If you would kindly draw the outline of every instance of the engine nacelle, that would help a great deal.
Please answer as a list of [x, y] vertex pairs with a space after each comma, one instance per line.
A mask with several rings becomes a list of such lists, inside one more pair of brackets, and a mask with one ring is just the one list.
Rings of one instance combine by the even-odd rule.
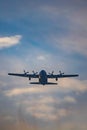
[[31, 80], [31, 77], [29, 77], [29, 80]]
[[58, 81], [58, 78], [56, 78], [56, 81]]

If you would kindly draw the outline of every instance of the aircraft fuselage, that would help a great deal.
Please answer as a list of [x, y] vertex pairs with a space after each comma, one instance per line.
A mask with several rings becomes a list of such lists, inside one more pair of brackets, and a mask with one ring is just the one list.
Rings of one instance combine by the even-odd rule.
[[45, 70], [41, 70], [39, 74], [39, 83], [44, 85], [47, 84], [48, 80], [47, 82], [47, 74]]

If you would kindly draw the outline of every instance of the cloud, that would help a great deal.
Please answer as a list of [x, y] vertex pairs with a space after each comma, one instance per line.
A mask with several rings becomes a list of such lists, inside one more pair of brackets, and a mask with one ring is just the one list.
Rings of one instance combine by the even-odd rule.
[[41, 55], [36, 58], [39, 60], [45, 60], [45, 57]]
[[[40, 85], [36, 87], [34, 87], [32, 85], [28, 85], [32, 87], [26, 88], [28, 87], [20, 88], [15, 88], [15, 87], [9, 90], [5, 90], [4, 93], [5, 95], [11, 97], [11, 96], [15, 96], [19, 95], [33, 93], [31, 94], [45, 93], [43, 92], [47, 93], [52, 92], [50, 93], [54, 93], [58, 90], [57, 89], [59, 90], [59, 88], [55, 88], [53, 85], [53, 87], [51, 86], [47, 86], [44, 88], [40, 87], [42, 86]], [[60, 81], [59, 79], [59, 83], [60, 91], [61, 91], [65, 93], [72, 91], [79, 92], [79, 93], [83, 93], [87, 91], [87, 80], [83, 81], [82, 81], [75, 79], [61, 79]], [[13, 78], [12, 82], [12, 84], [10, 80], [10, 84], [8, 82], [7, 87], [8, 85], [12, 86], [10, 85], [15, 86], [16, 85], [24, 87], [22, 86], [24, 86], [26, 82], [24, 81], [21, 80], [23, 79], [17, 79], [15, 84], [15, 80]], [[74, 103], [77, 101], [72, 97], [68, 97], [70, 96], [66, 97], [65, 96], [64, 101], [62, 99], [61, 102], [70, 102]], [[2, 81], [1, 84], [4, 84]], [[48, 99], [51, 100], [53, 99]], [[6, 84], [5, 85], [6, 87]]]
[[0, 46], [1, 50], [2, 48], [6, 48], [19, 44], [20, 41], [22, 37], [21, 35], [13, 35], [15, 36], [2, 37], [0, 37]]
[[[1, 109], [0, 114], [1, 112], [3, 117], [6, 113], [10, 116], [13, 111], [14, 115], [12, 117], [17, 120], [17, 124], [19, 123], [18, 129], [34, 129], [39, 129], [38, 125], [43, 129], [51, 130], [56, 129], [68, 129], [66, 130], [75, 129], [82, 129], [86, 130], [87, 126], [84, 122], [87, 122], [87, 110], [86, 103], [87, 93], [85, 97], [83, 93], [87, 92], [87, 80], [80, 80], [79, 78], [73, 79], [75, 78], [69, 79], [59, 79], [58, 86], [37, 86], [29, 85], [28, 79], [15, 77], [6, 76], [8, 72], [15, 72], [22, 73], [23, 69], [31, 71], [34, 69], [35, 71], [38, 67], [38, 70], [42, 69], [44, 66], [47, 71], [50, 72], [53, 70], [58, 73], [58, 68], [59, 70], [63, 69], [64, 73], [67, 69], [67, 72], [72, 71], [71, 73], [77, 71], [84, 69], [86, 74], [86, 70], [81, 60], [79, 63], [79, 57], [76, 63], [74, 58], [68, 57], [66, 59], [66, 52], [72, 53], [76, 52], [83, 55], [87, 56], [87, 47], [86, 43], [87, 39], [86, 37], [87, 31], [86, 32], [87, 27], [86, 10], [81, 10], [84, 9], [83, 2], [85, 6], [85, 0], [72, 0], [74, 1], [66, 0], [59, 1], [54, 0], [54, 1], [33, 2], [25, 0], [21, 1], [20, 0], [17, 2], [7, 3], [5, 10], [4, 9], [5, 2], [0, 4], [0, 18], [3, 17], [5, 18], [5, 24], [8, 20], [14, 27], [22, 28], [19, 30], [23, 30], [23, 34], [25, 33], [26, 37], [28, 36], [27, 40], [33, 41], [41, 43], [39, 47], [43, 49], [42, 50], [35, 48], [31, 50], [30, 44], [27, 48], [24, 46], [23, 50], [19, 49], [20, 56], [16, 53], [11, 56], [7, 57], [3, 56], [4, 52], [0, 57], [1, 61], [0, 66], [0, 92], [3, 96], [3, 99], [0, 93], [0, 103]], [[0, 126], [4, 124], [5, 129], [16, 129], [18, 127], [14, 128], [14, 125], [9, 124], [9, 128], [7, 125], [9, 123], [1, 122]], [[49, 57], [45, 57], [46, 51], [50, 51], [49, 52], [55, 56], [50, 55]], [[45, 123], [47, 125], [41, 124], [41, 119], [50, 121]], [[8, 43], [4, 43], [6, 48], [8, 44], [14, 45], [14, 43]], [[44, 48], [48, 49], [43, 53], [41, 52]], [[8, 117], [6, 117], [6, 121], [9, 120], [13, 121]], [[37, 40], [31, 37], [37, 37]], [[54, 52], [54, 46], [57, 49]], [[50, 44], [49, 49], [48, 47], [48, 43]], [[47, 47], [42, 47], [42, 44]], [[75, 64], [78, 68], [79, 69], [75, 68]], [[4, 119], [1, 116], [0, 120]], [[13, 55], [17, 56], [15, 59]], [[22, 22], [19, 22], [21, 18]], [[78, 91], [79, 95], [76, 95]], [[80, 98], [81, 94], [83, 98]], [[21, 41], [19, 40], [17, 44]], [[1, 49], [5, 47], [0, 47]], [[81, 64], [81, 69], [79, 66]], [[13, 107], [10, 105], [13, 104]], [[87, 76], [83, 76], [86, 78]], [[82, 109], [82, 105], [84, 109]], [[23, 110], [21, 113], [21, 109]], [[10, 111], [9, 114], [8, 110]], [[36, 127], [32, 126], [35, 125]], [[37, 52], [34, 51], [37, 50]], [[74, 95], [73, 93], [74, 90]], [[79, 101], [78, 100], [79, 97]]]
[[66, 96], [65, 98], [64, 96], [63, 102], [74, 103], [76, 103], [76, 99], [75, 98], [70, 96]]
[[[12, 56], [9, 57], [7, 56], [0, 57], [1, 61], [2, 61], [0, 65], [0, 84], [2, 87], [5, 86], [13, 86], [11, 90], [6, 91], [6, 94], [10, 96], [14, 96], [24, 94], [31, 93], [29, 92], [36, 93], [41, 92], [41, 93], [45, 91], [47, 92], [51, 91], [49, 92], [56, 92], [59, 88], [55, 86], [49, 86], [51, 85], [47, 86], [46, 84], [46, 88], [42, 88], [41, 85], [36, 85], [36, 89], [35, 87], [32, 86], [34, 85], [29, 85], [29, 83], [28, 78], [13, 77], [9, 76], [8, 75], [9, 72], [19, 73], [23, 73], [23, 69], [27, 70], [28, 71], [29, 69], [30, 74], [31, 73], [33, 72], [30, 72], [32, 69], [36, 70], [37, 72], [36, 68], [34, 69], [34, 66], [33, 69], [32, 68], [32, 64], [36, 62], [38, 67], [39, 72], [41, 67], [42, 70], [42, 64], [38, 63], [37, 62], [35, 59], [34, 59], [29, 57], [29, 55], [27, 55], [30, 60], [32, 63], [31, 65], [29, 67], [29, 61], [27, 64], [24, 60], [26, 59], [24, 57], [23, 60], [20, 58]], [[77, 78], [59, 79], [58, 81], [58, 85], [60, 88], [60, 89], [63, 93], [67, 91], [74, 91], [78, 92], [83, 93], [86, 91], [87, 91], [87, 80], [80, 80], [79, 77]], [[49, 68], [53, 68], [49, 66], [49, 64], [51, 64], [50, 60], [49, 62], [47, 62], [46, 66], [48, 65], [49, 67]], [[51, 82], [56, 82], [54, 78], [53, 80], [47, 80]], [[51, 72], [50, 69], [48, 69], [47, 68], [47, 72]], [[32, 79], [32, 81], [36, 81], [36, 82], [39, 80]], [[17, 86], [23, 87], [21, 88], [17, 88]], [[64, 61], [64, 68], [66, 63]], [[54, 70], [56, 72], [58, 72], [56, 66], [56, 71]], [[27, 88], [28, 85], [31, 88]], [[32, 59], [35, 61], [33, 63], [32, 60]], [[59, 64], [54, 65], [57, 66]], [[68, 71], [69, 67], [67, 69]], [[26, 87], [26, 88], [24, 87], [25, 85]], [[50, 59], [49, 57], [48, 60]], [[53, 59], [52, 62], [54, 59], [53, 57]], [[70, 65], [66, 65], [68, 66], [69, 66]], [[63, 66], [62, 67], [64, 70]], [[56, 58], [55, 59], [56, 61]], [[18, 64], [15, 64], [16, 63]]]
[[76, 52], [83, 55], [87, 56], [87, 24], [87, 19], [86, 15], [87, 9], [85, 5], [87, 2], [83, 1], [85, 2], [78, 1], [80, 2], [75, 1], [71, 2], [66, 0], [65, 6], [63, 1], [63, 5], [62, 3], [61, 5], [59, 1], [60, 6], [56, 5], [46, 5], [42, 7], [42, 9], [46, 14], [47, 18], [49, 18], [52, 24], [55, 25], [52, 29], [52, 33], [49, 33], [48, 39], [49, 43], [53, 44], [54, 47], [64, 51], [65, 53], [69, 52], [70, 53], [74, 53]]
[[[16, 3], [15, 2], [13, 7], [15, 7], [17, 8], [17, 12], [16, 12], [15, 16], [19, 15], [19, 17], [24, 17], [28, 23], [32, 23], [33, 20], [33, 25], [35, 25], [34, 27], [30, 29], [30, 27], [32, 24], [29, 26], [26, 25], [26, 30], [29, 32], [29, 30], [33, 30], [30, 33], [31, 35], [33, 31], [35, 36], [36, 35], [40, 43], [43, 39], [43, 36], [45, 41], [44, 44], [47, 40], [47, 44], [49, 41], [49, 45], [50, 43], [54, 44], [52, 45], [63, 50], [66, 52], [71, 52], [69, 53], [77, 52], [82, 54], [87, 55], [87, 50], [86, 52], [87, 44], [87, 35], [86, 37], [87, 31], [87, 21], [86, 14], [87, 10], [85, 4], [86, 6], [86, 1], [80, 2], [82, 1], [74, 1], [72, 2], [68, 0], [62, 2], [58, 1], [51, 2], [48, 0], [48, 2], [36, 2], [34, 3], [26, 1], [25, 4], [20, 4], [20, 1]], [[44, 19], [46, 23], [48, 23], [50, 24], [46, 27], [43, 23], [43, 21], [39, 23], [38, 21], [44, 20], [42, 19]], [[38, 58], [39, 60], [43, 60], [45, 58], [39, 57]], [[21, 23], [21, 25], [24, 29], [25, 27], [25, 25]], [[13, 9], [12, 8], [11, 6], [9, 9], [9, 10]], [[34, 23], [34, 21], [37, 21], [37, 24]], [[36, 32], [35, 30], [35, 28], [38, 27]], [[31, 7], [35, 7], [35, 11], [34, 8], [29, 8]], [[40, 28], [42, 30], [37, 30]], [[36, 37], [30, 36], [34, 38]], [[12, 11], [8, 11], [11, 12], [12, 14]], [[18, 6], [19, 4], [20, 6], [20, 7]], [[38, 13], [37, 14], [37, 15], [34, 14]], [[29, 16], [27, 17], [27, 14]], [[29, 17], [31, 18], [28, 19], [28, 18]], [[28, 20], [31, 19], [31, 21]], [[31, 13], [28, 12], [33, 12]], [[20, 22], [19, 25], [20, 27]], [[2, 10], [1, 12], [3, 12]], [[14, 10], [13, 12], [15, 12]], [[60, 34], [59, 32], [60, 30]], [[13, 8], [14, 9], [16, 8]], [[26, 13], [23, 13], [24, 12]], [[31, 15], [32, 14], [34, 15]], [[34, 17], [31, 17], [32, 16]], [[37, 20], [38, 19], [40, 20]], [[79, 33], [80, 32], [82, 33]]]
[[[29, 101], [28, 104], [25, 108], [25, 110], [27, 114], [31, 114], [33, 116], [38, 119], [45, 120], [43, 121], [51, 120], [49, 121], [59, 120], [63, 117], [65, 117], [69, 115], [70, 115], [71, 111], [69, 108], [68, 110], [64, 108], [58, 108], [58, 105], [56, 108], [54, 104], [53, 106], [53, 101], [49, 106], [49, 102], [45, 104], [46, 103], [41, 102], [40, 103], [38, 98], [38, 101], [35, 102], [37, 103], [31, 104]], [[45, 97], [46, 96], [42, 97], [45, 98]], [[33, 103], [33, 100], [32, 101]], [[57, 101], [56, 102], [57, 104]]]
[[[71, 31], [69, 35], [68, 33], [65, 37], [62, 37], [58, 38], [54, 36], [53, 40], [54, 38], [54, 42], [56, 47], [61, 49], [66, 52], [72, 53], [76, 52], [83, 55], [87, 56], [87, 50], [86, 52], [87, 48], [87, 38], [86, 38], [84, 33], [84, 36], [81, 34], [77, 32], [73, 32], [72, 34]], [[77, 33], [79, 34], [76, 34]]]
[[71, 79], [61, 79], [59, 80], [60, 86], [61, 88], [61, 85], [63, 89], [64, 88], [71, 91], [71, 90], [74, 91], [84, 93], [86, 90], [87, 92], [87, 80]]
[[36, 93], [44, 91], [38, 88], [37, 89], [33, 88], [13, 88], [15, 89], [7, 90], [4, 94], [6, 95], [12, 97], [10, 96], [15, 96], [23, 94], [32, 93]]

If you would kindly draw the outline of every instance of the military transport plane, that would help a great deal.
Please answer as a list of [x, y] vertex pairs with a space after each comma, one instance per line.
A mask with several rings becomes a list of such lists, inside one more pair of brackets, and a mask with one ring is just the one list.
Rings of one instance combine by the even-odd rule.
[[48, 73], [44, 70], [41, 70], [40, 73], [32, 71], [34, 73], [30, 74], [28, 73], [30, 72], [26, 72], [24, 69], [24, 73], [20, 74], [16, 73], [8, 73], [8, 75], [17, 76], [30, 78], [28, 79], [31, 80], [31, 78], [38, 78], [39, 80], [39, 82], [30, 82], [30, 84], [40, 84], [44, 85], [49, 84], [58, 84], [56, 83], [48, 82], [48, 78], [55, 79], [57, 82], [58, 78], [62, 78], [73, 77], [80, 76], [77, 74], [68, 74], [66, 75], [60, 71], [59, 70], [59, 74], [54, 74], [54, 71], [51, 72], [53, 73], [50, 73], [46, 74]]

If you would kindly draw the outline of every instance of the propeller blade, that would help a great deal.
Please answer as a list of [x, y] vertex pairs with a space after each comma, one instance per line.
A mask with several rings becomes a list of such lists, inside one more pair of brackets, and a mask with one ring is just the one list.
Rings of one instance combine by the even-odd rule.
[[27, 71], [27, 73], [24, 69], [24, 74], [30, 73]]
[[61, 70], [59, 71], [60, 75], [64, 74], [64, 71], [62, 74]]
[[52, 75], [54, 72], [55, 71], [52, 71]]
[[33, 75], [34, 73], [35, 75], [39, 73], [37, 71], [36, 73], [33, 69], [32, 73], [33, 71]]
[[61, 70], [59, 70], [60, 75], [61, 74]]
[[50, 74], [50, 72], [47, 74], [52, 75], [53, 75], [54, 71], [53, 70]]
[[23, 72], [25, 73], [27, 71], [24, 70]]
[[32, 70], [33, 74], [35, 74], [34, 69], [33, 72]]

